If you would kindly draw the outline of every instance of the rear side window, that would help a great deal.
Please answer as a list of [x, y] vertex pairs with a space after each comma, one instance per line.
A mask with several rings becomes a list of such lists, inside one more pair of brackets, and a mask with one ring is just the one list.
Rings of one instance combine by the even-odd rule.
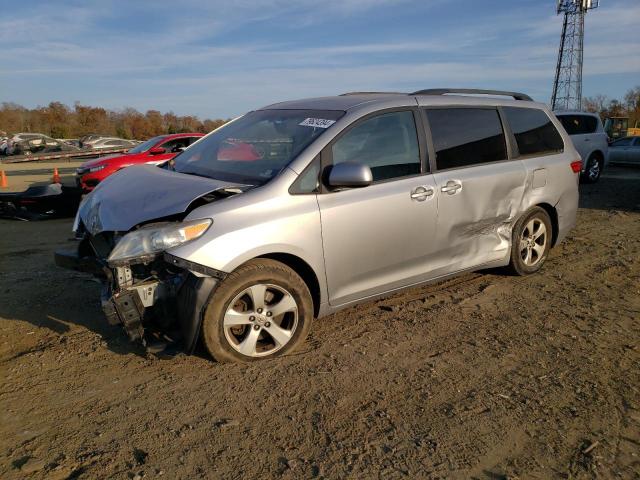
[[333, 165], [344, 162], [358, 162], [368, 165], [371, 169], [374, 181], [385, 180], [417, 174], [421, 172], [421, 165], [417, 135], [413, 111], [402, 111], [383, 114], [375, 116], [361, 122], [336, 141], [332, 148]]
[[507, 107], [503, 107], [507, 120], [515, 137], [520, 155], [536, 155], [551, 154], [563, 151], [564, 147], [562, 138], [557, 130], [547, 115], [543, 110], [531, 108]]
[[505, 137], [497, 109], [463, 108], [455, 108], [451, 109], [426, 109], [436, 154], [436, 163], [438, 170], [463, 167], [505, 160], [507, 156]]
[[598, 122], [596, 117], [584, 115], [558, 115], [558, 118], [569, 135], [588, 134], [596, 132]]

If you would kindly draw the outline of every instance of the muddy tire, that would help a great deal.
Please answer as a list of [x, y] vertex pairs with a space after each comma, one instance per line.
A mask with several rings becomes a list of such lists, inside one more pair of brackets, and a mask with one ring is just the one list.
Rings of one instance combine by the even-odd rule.
[[511, 260], [510, 259], [509, 269], [512, 273], [523, 276], [537, 272], [542, 266], [548, 255], [551, 245], [553, 232], [551, 220], [547, 212], [542, 207], [533, 207], [524, 214], [518, 221], [514, 227], [512, 233]]
[[218, 286], [205, 311], [202, 330], [204, 343], [210, 354], [219, 362], [249, 362], [286, 355], [294, 350], [304, 342], [312, 323], [314, 310], [311, 296], [308, 287], [299, 275], [285, 264], [269, 259], [254, 259], [241, 266], [233, 272]]

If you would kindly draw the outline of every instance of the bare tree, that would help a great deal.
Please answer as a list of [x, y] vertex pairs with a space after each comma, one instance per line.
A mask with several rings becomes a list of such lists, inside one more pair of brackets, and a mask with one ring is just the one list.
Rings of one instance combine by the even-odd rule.
[[583, 99], [584, 109], [589, 112], [602, 114], [605, 109], [608, 102], [608, 99], [606, 95], [598, 94], [591, 97], [587, 97]]

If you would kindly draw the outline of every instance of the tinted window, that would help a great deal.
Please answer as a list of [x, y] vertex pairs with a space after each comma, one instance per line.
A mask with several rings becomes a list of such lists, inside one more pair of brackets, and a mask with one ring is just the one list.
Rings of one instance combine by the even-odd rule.
[[402, 111], [383, 114], [365, 120], [350, 130], [332, 146], [333, 163], [352, 162], [357, 162], [368, 165], [371, 169], [374, 181], [400, 177], [420, 173], [420, 158], [416, 128], [412, 111]]
[[504, 134], [497, 110], [493, 109], [465, 108], [457, 108], [453, 109], [428, 109], [427, 113], [436, 153], [436, 162], [438, 169], [446, 169], [499, 161], [507, 159], [507, 154]]
[[597, 120], [595, 117], [584, 115], [558, 115], [558, 118], [569, 135], [588, 134], [596, 132], [597, 127]]
[[542, 110], [530, 108], [504, 107], [503, 109], [516, 140], [520, 155], [549, 154], [563, 151], [564, 145], [561, 136], [545, 112]]

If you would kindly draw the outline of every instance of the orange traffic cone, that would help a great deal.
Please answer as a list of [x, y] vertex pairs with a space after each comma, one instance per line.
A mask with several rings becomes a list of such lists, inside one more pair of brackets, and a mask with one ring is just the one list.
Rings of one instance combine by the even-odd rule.
[[1, 171], [0, 172], [0, 187], [3, 188], [7, 188], [8, 186], [8, 182], [7, 177], [4, 170], [3, 170]]
[[52, 183], [61, 183], [60, 175], [59, 175], [57, 167], [55, 167], [52, 179]]

